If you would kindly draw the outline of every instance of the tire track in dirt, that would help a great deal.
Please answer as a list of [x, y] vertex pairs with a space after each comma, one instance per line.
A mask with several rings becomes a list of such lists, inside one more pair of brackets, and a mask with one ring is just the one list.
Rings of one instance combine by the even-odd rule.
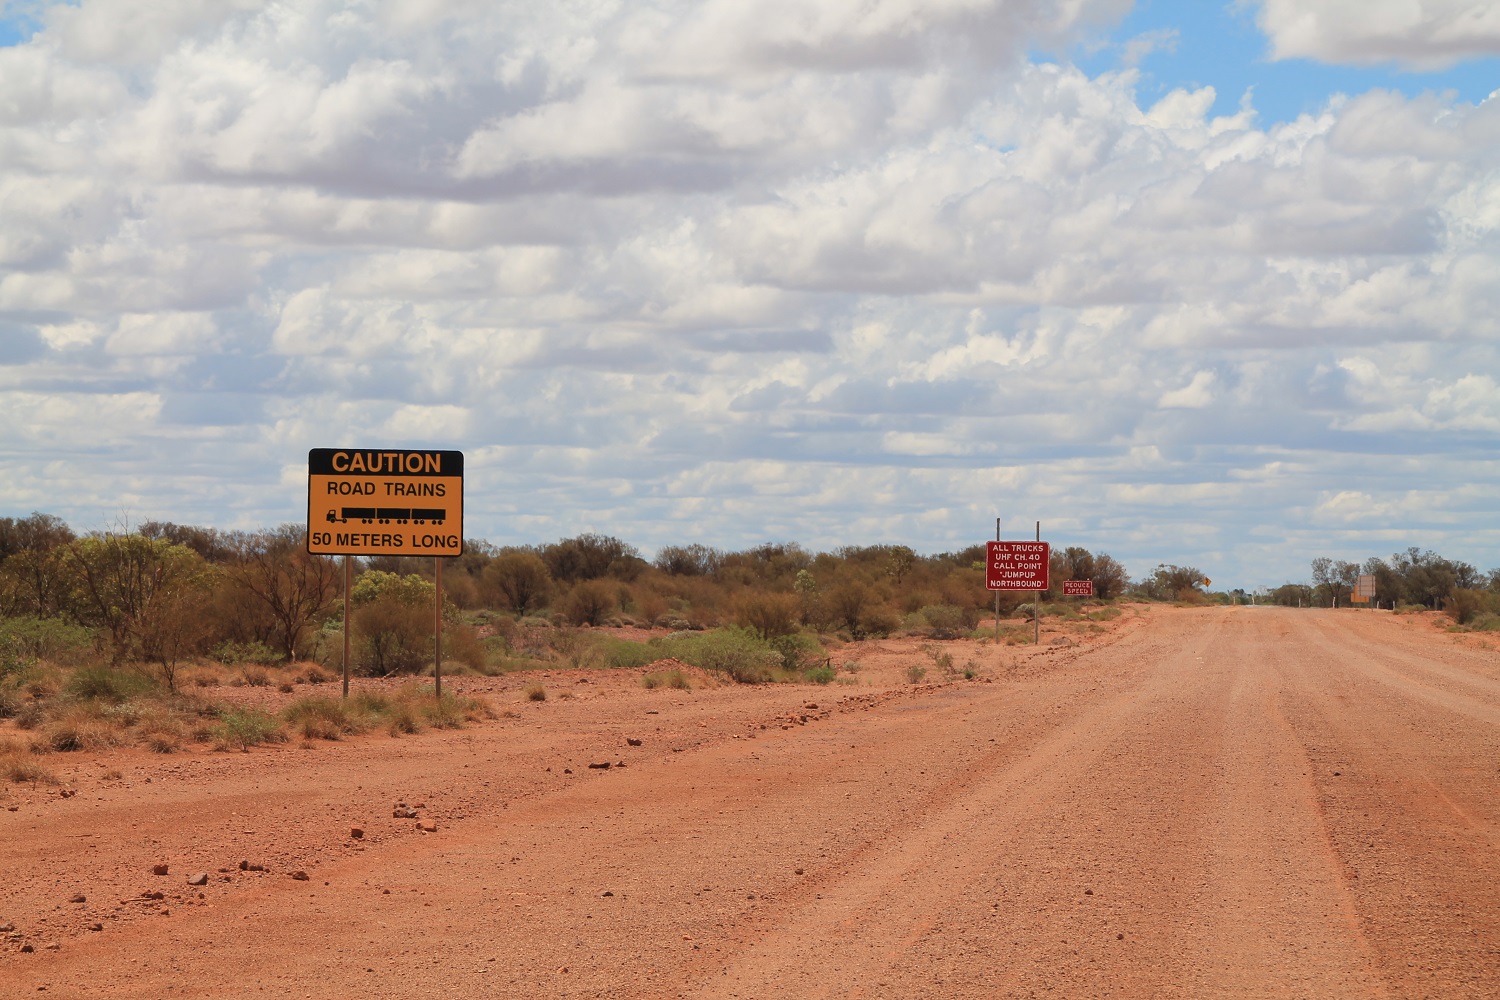
[[[716, 982], [701, 982], [706, 996], [769, 997], [793, 982], [800, 996], [1024, 996], [1047, 989], [1069, 995], [1382, 996], [1336, 861], [1327, 847], [1302, 751], [1280, 718], [1266, 671], [1239, 671], [1223, 655], [1223, 619], [1198, 618], [1204, 626], [1163, 645], [1152, 635], [1115, 653], [1143, 657], [1143, 673], [1054, 723], [1000, 769], [972, 785], [921, 826], [875, 846], [772, 933], [736, 957]], [[827, 957], [852, 951], [852, 964]]]
[[[1403, 625], [1390, 617], [1354, 618], [1329, 613], [1300, 624], [1308, 653], [1285, 673], [1307, 693], [1293, 722], [1310, 748], [1320, 805], [1326, 815], [1332, 843], [1351, 880], [1362, 924], [1376, 950], [1381, 971], [1399, 997], [1500, 996], [1500, 717], [1490, 697], [1493, 689], [1485, 659], [1468, 651], [1446, 652], [1440, 668], [1410, 650]], [[1474, 676], [1451, 678], [1443, 691], [1429, 686], [1435, 668], [1445, 674], [1464, 669], [1466, 660]]]

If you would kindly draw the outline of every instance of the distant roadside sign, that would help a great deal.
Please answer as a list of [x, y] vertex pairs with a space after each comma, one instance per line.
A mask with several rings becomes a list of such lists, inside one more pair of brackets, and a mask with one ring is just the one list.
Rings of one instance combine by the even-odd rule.
[[1373, 598], [1376, 593], [1376, 577], [1372, 574], [1366, 574], [1358, 576], [1356, 584], [1355, 593], [1356, 598], [1362, 597], [1366, 599]]
[[1361, 594], [1354, 594], [1352, 597], [1352, 601], [1356, 603], [1371, 603], [1371, 597]]
[[1094, 596], [1094, 585], [1091, 579], [1084, 580], [1069, 580], [1063, 582], [1063, 596]]
[[1035, 541], [987, 541], [986, 588], [993, 591], [1044, 591], [1050, 588], [1050, 543]]
[[326, 555], [390, 555], [456, 557], [462, 554], [463, 455], [460, 451], [434, 450], [331, 449], [323, 448], [309, 451], [308, 502], [308, 552]]

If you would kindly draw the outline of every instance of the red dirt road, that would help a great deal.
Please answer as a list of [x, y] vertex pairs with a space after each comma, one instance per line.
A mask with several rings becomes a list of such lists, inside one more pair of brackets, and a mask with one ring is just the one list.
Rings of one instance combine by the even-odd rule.
[[[1500, 997], [1500, 652], [1412, 616], [1246, 608], [1151, 611], [1077, 645], [1024, 649], [943, 643], [987, 679], [911, 687], [904, 665], [929, 661], [914, 641], [866, 644], [856, 685], [644, 691], [634, 674], [551, 675], [547, 703], [524, 703], [515, 680], [492, 696], [518, 716], [458, 732], [230, 754], [118, 755], [77, 764], [73, 797], [15, 791], [0, 815], [0, 923], [17, 927], [0, 950], [0, 996], [105, 997], [1300, 997]], [[390, 814], [399, 801], [439, 826], [431, 835]]]

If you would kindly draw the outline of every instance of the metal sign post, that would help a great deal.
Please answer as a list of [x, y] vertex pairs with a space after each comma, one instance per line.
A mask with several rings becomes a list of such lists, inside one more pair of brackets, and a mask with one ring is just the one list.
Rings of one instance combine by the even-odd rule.
[[435, 656], [435, 698], [441, 700], [442, 632], [442, 610], [443, 600], [442, 577], [442, 558], [435, 558], [435, 599], [434, 622]]
[[347, 700], [349, 693], [351, 665], [351, 626], [350, 595], [352, 579], [352, 556], [344, 555], [344, 602], [343, 617], [342, 696]]
[[[995, 590], [995, 640], [998, 646], [1000, 639], [1000, 594], [999, 590]], [[996, 517], [996, 542], [998, 543], [1001, 539], [1000, 535], [1001, 531], [1000, 522], [1000, 518]]]

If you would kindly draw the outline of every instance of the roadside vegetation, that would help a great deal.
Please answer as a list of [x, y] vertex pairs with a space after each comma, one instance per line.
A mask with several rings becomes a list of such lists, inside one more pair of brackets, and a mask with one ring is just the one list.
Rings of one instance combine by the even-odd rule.
[[1361, 563], [1322, 556], [1311, 560], [1311, 580], [1306, 583], [1287, 583], [1265, 595], [1265, 602], [1287, 606], [1314, 607], [1351, 607], [1359, 577], [1372, 577], [1375, 591], [1368, 605], [1405, 613], [1440, 610], [1453, 619], [1455, 631], [1500, 631], [1500, 567], [1483, 573], [1467, 562], [1449, 559], [1431, 551], [1412, 547], [1384, 559], [1372, 556]]
[[[436, 698], [421, 679], [433, 670], [433, 561], [392, 557], [359, 560], [351, 596], [351, 673], [357, 677], [411, 677], [403, 694], [332, 699], [312, 693], [275, 715], [214, 694], [224, 687], [272, 687], [283, 693], [338, 677], [344, 669], [342, 575], [338, 560], [307, 554], [300, 524], [244, 533], [152, 521], [127, 530], [78, 533], [54, 515], [0, 520], [0, 780], [46, 781], [35, 755], [132, 744], [168, 753], [195, 742], [231, 751], [286, 740], [335, 740], [366, 732], [406, 733], [465, 724], [493, 713], [482, 703]], [[984, 584], [984, 544], [927, 556], [902, 545], [845, 546], [826, 553], [778, 542], [732, 553], [696, 543], [664, 547], [651, 561], [619, 538], [587, 534], [546, 544], [502, 548], [474, 539], [444, 569], [443, 668], [447, 675], [497, 675], [540, 668], [641, 670], [643, 686], [689, 689], [701, 678], [714, 683], [854, 683], [859, 663], [839, 658], [840, 645], [870, 638], [913, 635], [931, 643], [928, 663], [914, 664], [909, 680], [973, 678], [975, 666], [954, 663], [941, 644], [959, 638], [1014, 644], [1033, 642], [1036, 617], [1079, 631], [1100, 630], [1122, 600], [1206, 604], [1249, 599], [1243, 592], [1214, 592], [1198, 568], [1163, 564], [1135, 582], [1110, 555], [1072, 546], [1053, 551], [1049, 593], [1001, 593], [998, 605]], [[1345, 601], [1357, 571], [1374, 572], [1381, 601], [1449, 610], [1458, 628], [1500, 627], [1500, 576], [1415, 550], [1357, 565], [1315, 560], [1313, 585], [1287, 585], [1270, 596], [1278, 603]], [[1062, 583], [1091, 580], [1094, 598], [1063, 597]], [[547, 691], [535, 684], [524, 697], [544, 702]]]

